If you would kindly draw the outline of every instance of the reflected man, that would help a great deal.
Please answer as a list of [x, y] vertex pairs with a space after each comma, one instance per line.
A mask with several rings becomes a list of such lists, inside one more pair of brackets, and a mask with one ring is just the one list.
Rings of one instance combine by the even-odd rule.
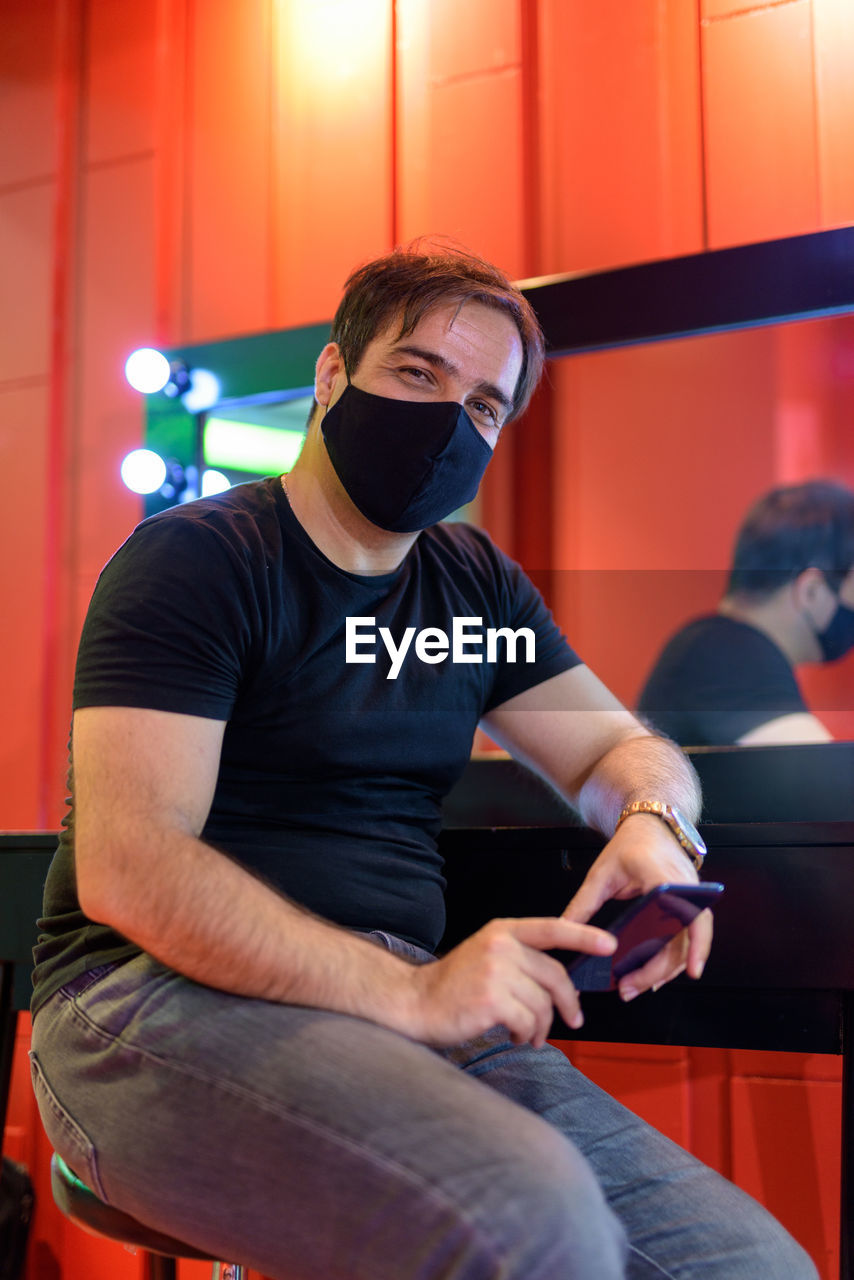
[[798, 485], [778, 487], [759, 499], [749, 511], [738, 533], [727, 588], [716, 613], [691, 621], [668, 641], [649, 675], [638, 702], [640, 715], [683, 746], [825, 742], [832, 738], [825, 725], [807, 708], [794, 671], [800, 663], [833, 661], [845, 655], [854, 645], [854, 492], [841, 484], [815, 479]]

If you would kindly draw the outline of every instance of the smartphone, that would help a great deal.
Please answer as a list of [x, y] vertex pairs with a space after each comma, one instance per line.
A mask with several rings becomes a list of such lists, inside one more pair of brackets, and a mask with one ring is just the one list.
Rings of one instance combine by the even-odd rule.
[[623, 976], [641, 967], [662, 949], [666, 943], [689, 924], [701, 910], [713, 905], [723, 892], [725, 886], [716, 882], [705, 882], [700, 884], [662, 884], [645, 895], [626, 903], [613, 901], [606, 904], [589, 922], [614, 934], [618, 940], [617, 950], [610, 956], [594, 956], [583, 953], [574, 953], [572, 958], [564, 962], [577, 990], [582, 992], [614, 990]]

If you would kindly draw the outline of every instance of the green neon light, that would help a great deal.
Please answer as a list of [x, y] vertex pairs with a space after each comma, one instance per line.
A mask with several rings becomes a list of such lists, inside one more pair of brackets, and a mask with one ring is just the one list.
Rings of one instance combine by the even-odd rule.
[[273, 474], [291, 469], [302, 447], [305, 437], [304, 430], [268, 427], [261, 425], [211, 417], [205, 423], [204, 444], [206, 466], [265, 474]]

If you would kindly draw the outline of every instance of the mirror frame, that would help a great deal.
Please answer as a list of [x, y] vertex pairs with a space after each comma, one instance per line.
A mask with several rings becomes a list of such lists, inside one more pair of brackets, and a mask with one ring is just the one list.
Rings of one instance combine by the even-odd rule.
[[849, 227], [658, 260], [610, 270], [547, 276], [518, 282], [540, 318], [550, 357], [726, 330], [840, 314], [854, 310], [854, 227]]

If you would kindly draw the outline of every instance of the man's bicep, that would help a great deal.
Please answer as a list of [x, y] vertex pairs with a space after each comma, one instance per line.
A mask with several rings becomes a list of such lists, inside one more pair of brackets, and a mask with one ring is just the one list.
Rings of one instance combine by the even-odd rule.
[[90, 707], [75, 711], [72, 734], [72, 753], [76, 842], [78, 849], [124, 840], [131, 830], [174, 828], [197, 836], [206, 821], [216, 784], [225, 721], [143, 708], [117, 707]]
[[621, 740], [648, 732], [587, 666], [579, 665], [525, 691], [490, 711], [482, 720], [487, 733], [512, 755], [529, 765], [570, 795], [576, 793], [588, 773], [603, 755]]

